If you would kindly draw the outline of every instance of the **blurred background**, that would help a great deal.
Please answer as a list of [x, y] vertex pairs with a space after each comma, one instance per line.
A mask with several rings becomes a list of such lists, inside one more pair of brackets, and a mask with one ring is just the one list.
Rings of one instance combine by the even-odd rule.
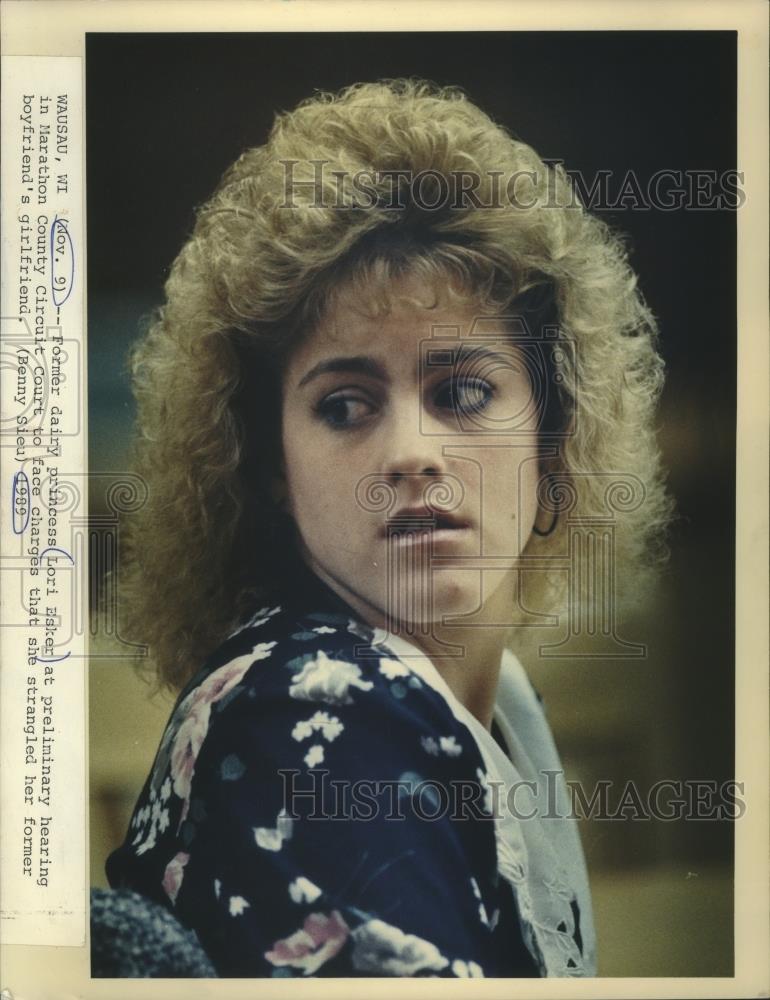
[[[642, 187], [660, 170], [722, 172], [736, 168], [736, 34], [731, 32], [570, 32], [357, 34], [94, 34], [87, 37], [88, 338], [93, 606], [106, 594], [108, 611], [92, 615], [90, 686], [91, 874], [93, 885], [104, 885], [104, 858], [122, 839], [132, 806], [148, 771], [171, 704], [138, 679], [120, 632], [120, 609], [109, 611], [115, 532], [142, 496], [127, 459], [133, 409], [124, 359], [145, 315], [160, 302], [169, 265], [192, 227], [194, 207], [207, 199], [224, 169], [245, 147], [263, 142], [277, 110], [289, 109], [314, 91], [382, 77], [417, 76], [463, 87], [480, 107], [547, 158], [561, 160], [589, 183], [602, 171], [610, 171], [611, 193], [632, 170]], [[639, 604], [622, 626], [622, 638], [647, 646], [646, 656], [634, 659], [535, 658], [526, 665], [545, 702], [568, 775], [589, 790], [608, 780], [617, 791], [633, 780], [643, 793], [660, 780], [724, 782], [734, 778], [734, 492], [736, 347], [735, 211], [639, 208], [632, 198], [596, 213], [625, 234], [645, 298], [659, 320], [668, 375], [658, 429], [679, 516], [671, 537], [671, 560], [655, 596]], [[733, 831], [731, 822], [714, 820], [623, 820], [582, 822], [596, 909], [601, 976], [731, 975], [733, 966]]]

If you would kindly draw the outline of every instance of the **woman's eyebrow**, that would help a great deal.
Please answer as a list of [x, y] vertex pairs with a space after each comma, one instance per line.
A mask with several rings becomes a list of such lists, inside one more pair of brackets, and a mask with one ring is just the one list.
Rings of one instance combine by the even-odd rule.
[[367, 375], [385, 382], [389, 381], [388, 373], [381, 363], [369, 356], [360, 355], [356, 356], [339, 356], [323, 360], [311, 368], [302, 378], [298, 384], [297, 388], [301, 388], [313, 379], [323, 374], [330, 373], [350, 373]]
[[[384, 366], [371, 356], [363, 355], [354, 356], [337, 356], [320, 361], [307, 372], [298, 383], [297, 388], [301, 388], [320, 375], [331, 373], [363, 374], [386, 383], [390, 382], [390, 376]], [[481, 359], [494, 360], [509, 368], [511, 361], [511, 356], [485, 346], [468, 345], [462, 347], [459, 352], [451, 352], [448, 357], [454, 355], [452, 363], [464, 365]], [[428, 368], [435, 366], [436, 362], [429, 359]], [[446, 360], [442, 359], [442, 364], [447, 364]]]
[[461, 346], [455, 360], [455, 364], [462, 364], [482, 360], [490, 360], [495, 361], [506, 366], [510, 366], [511, 362], [517, 358], [518, 352], [515, 347], [511, 350], [512, 345], [508, 345], [509, 351], [496, 349], [490, 346], [468, 344]]

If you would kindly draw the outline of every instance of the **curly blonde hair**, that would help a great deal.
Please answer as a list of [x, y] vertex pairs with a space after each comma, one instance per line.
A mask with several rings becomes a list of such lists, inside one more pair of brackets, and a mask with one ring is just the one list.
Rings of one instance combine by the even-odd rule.
[[[563, 169], [545, 165], [535, 152], [494, 122], [459, 91], [412, 79], [354, 85], [336, 94], [319, 94], [277, 117], [265, 146], [249, 149], [227, 170], [211, 199], [198, 210], [194, 230], [170, 270], [165, 301], [130, 357], [138, 408], [137, 467], [149, 486], [149, 502], [133, 519], [122, 564], [127, 632], [149, 647], [162, 685], [181, 686], [254, 601], [268, 595], [287, 556], [269, 483], [277, 465], [281, 367], [297, 343], [317, 326], [343, 282], [367, 288], [414, 271], [463, 289], [487, 311], [527, 315], [530, 330], [556, 327], [559, 351], [549, 355], [557, 389], [544, 419], [559, 444], [545, 461], [541, 503], [555, 515], [555, 530], [545, 537], [533, 536], [526, 552], [542, 556], [564, 552], [568, 518], [559, 514], [559, 502], [568, 496], [570, 518], [607, 514], [608, 474], [621, 477], [643, 500], [615, 505], [615, 543], [619, 579], [635, 579], [659, 558], [671, 506], [663, 479], [652, 419], [663, 379], [654, 320], [641, 297], [621, 240], [581, 206]], [[564, 598], [563, 573], [531, 572], [526, 603], [552, 612]]]

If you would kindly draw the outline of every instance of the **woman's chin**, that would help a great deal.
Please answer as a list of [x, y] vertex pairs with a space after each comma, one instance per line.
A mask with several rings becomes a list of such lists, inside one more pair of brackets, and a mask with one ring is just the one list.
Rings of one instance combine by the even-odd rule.
[[447, 616], [468, 615], [478, 610], [480, 605], [480, 584], [478, 571], [469, 570], [465, 571], [447, 570], [433, 572], [429, 578], [417, 580], [405, 580], [391, 596], [388, 609], [391, 620], [400, 622], [423, 631], [432, 626], [440, 625]]

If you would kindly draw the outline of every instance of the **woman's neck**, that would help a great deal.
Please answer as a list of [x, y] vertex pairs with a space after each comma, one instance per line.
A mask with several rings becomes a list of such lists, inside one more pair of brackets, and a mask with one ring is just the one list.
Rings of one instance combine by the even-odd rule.
[[508, 632], [507, 628], [498, 626], [480, 627], [445, 626], [435, 625], [429, 636], [411, 637], [412, 641], [427, 655], [452, 692], [466, 709], [474, 715], [488, 731], [491, 727], [499, 680], [502, 657]]
[[[499, 680], [502, 655], [509, 629], [504, 623], [509, 617], [513, 603], [512, 584], [498, 586], [483, 600], [484, 618], [493, 623], [487, 626], [475, 622], [470, 626], [447, 626], [434, 622], [426, 628], [397, 626], [393, 632], [423, 652], [432, 663], [457, 699], [487, 730], [491, 727]], [[340, 598], [370, 627], [387, 630], [394, 625], [383, 610], [371, 604], [317, 566], [311, 566], [312, 570], [320, 580]]]

